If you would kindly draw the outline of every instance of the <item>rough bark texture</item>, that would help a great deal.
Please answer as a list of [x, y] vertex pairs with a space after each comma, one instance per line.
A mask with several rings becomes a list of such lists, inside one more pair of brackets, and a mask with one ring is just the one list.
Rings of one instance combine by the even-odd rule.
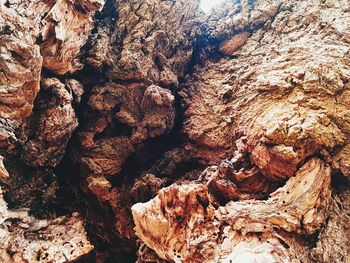
[[[208, 18], [209, 36], [222, 42], [218, 47], [218, 51], [232, 57], [212, 61], [208, 60], [187, 79], [181, 92], [185, 104], [184, 131], [189, 137], [191, 143], [207, 152], [206, 157], [216, 159], [217, 153], [230, 161], [204, 171], [205, 185], [186, 183], [162, 190], [156, 198], [147, 203], [134, 205], [132, 209], [138, 237], [164, 259], [177, 262], [287, 262], [298, 260], [304, 262], [315, 260], [325, 262], [348, 262], [349, 230], [343, 230], [344, 234], [322, 234], [311, 256], [307, 253], [312, 246], [307, 241], [321, 230], [326, 221], [328, 208], [331, 197], [330, 184], [331, 167], [335, 173], [340, 172], [347, 177], [347, 151], [349, 140], [349, 104], [345, 100], [349, 78], [349, 44], [347, 37], [349, 26], [348, 5], [341, 2], [328, 2], [308, 1], [272, 3], [258, 0], [253, 6], [243, 2], [237, 14], [224, 13], [225, 19]], [[286, 185], [271, 194], [267, 201], [228, 202], [234, 200], [257, 198], [287, 180]], [[220, 207], [213, 206], [207, 191], [213, 195]], [[332, 251], [333, 246], [338, 253], [333, 260], [326, 251]], [[326, 225], [325, 232], [344, 227]], [[322, 158], [327, 164], [315, 159], [307, 161], [312, 155]], [[340, 240], [346, 244], [338, 248], [336, 244]], [[226, 36], [227, 40], [220, 40], [230, 30]], [[340, 25], [342, 19], [347, 20]]]
[[[289, 180], [285, 186], [272, 193], [266, 201], [254, 201], [250, 200], [238, 202], [231, 201], [224, 206], [216, 207], [215, 196], [211, 196], [205, 184], [191, 183], [171, 186], [161, 190], [156, 198], [144, 204], [137, 204], [133, 206], [133, 217], [136, 224], [136, 234], [162, 258], [177, 262], [233, 262], [237, 262], [246, 257], [249, 262], [290, 262], [294, 257], [304, 263], [308, 259], [302, 257], [306, 250], [299, 242], [297, 235], [310, 235], [319, 230], [324, 221], [331, 194], [330, 187], [330, 169], [320, 160], [312, 159], [303, 166], [294, 177]], [[288, 236], [288, 233], [294, 233], [296, 237]]]
[[[90, 243], [83, 225], [83, 221], [80, 219], [78, 214], [74, 214], [70, 217], [64, 216], [51, 220], [40, 220], [28, 215], [28, 210], [12, 210], [8, 209], [7, 205], [3, 198], [3, 194], [0, 187], [0, 260], [3, 262], [67, 262], [75, 260], [88, 253], [94, 248]], [[8, 172], [1, 166], [0, 174], [5, 174]]]
[[[78, 124], [74, 108], [80, 101], [83, 90], [82, 85], [76, 80], [65, 77], [61, 80], [50, 76], [54, 73], [60, 74], [71, 73], [81, 68], [78, 56], [81, 48], [87, 40], [92, 29], [94, 12], [103, 7], [103, 1], [63, 1], [0, 1], [0, 155], [0, 179], [4, 193], [0, 189], [0, 262], [68, 262], [75, 261], [93, 250], [94, 246], [89, 242], [84, 225], [84, 220], [75, 213], [71, 216], [56, 216], [49, 207], [55, 200], [59, 185], [54, 170], [60, 162], [65, 153], [68, 142]], [[11, 207], [16, 209], [9, 209], [5, 197]], [[37, 219], [32, 214], [42, 218]], [[45, 73], [46, 68], [51, 71]]]
[[207, 14], [200, 11], [200, 0], [148, 0], [142, 1], [120, 0], [21, 0], [0, 0], [0, 187], [0, 262], [121, 262], [350, 262], [349, 196], [350, 160], [350, 8], [347, 0], [288, 1], [284, 0], [227, 1]]

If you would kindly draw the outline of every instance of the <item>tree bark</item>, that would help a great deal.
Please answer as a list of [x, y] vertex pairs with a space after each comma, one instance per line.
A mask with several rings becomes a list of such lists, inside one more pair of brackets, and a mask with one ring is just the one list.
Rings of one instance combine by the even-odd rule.
[[342, 0], [255, 0], [227, 1], [206, 14], [200, 10], [200, 1], [62, 0], [28, 1], [0, 0], [0, 188], [0, 259], [5, 262], [68, 262], [78, 260], [92, 262], [350, 262], [349, 198], [350, 162], [350, 52], [350, 18], [349, 2]]

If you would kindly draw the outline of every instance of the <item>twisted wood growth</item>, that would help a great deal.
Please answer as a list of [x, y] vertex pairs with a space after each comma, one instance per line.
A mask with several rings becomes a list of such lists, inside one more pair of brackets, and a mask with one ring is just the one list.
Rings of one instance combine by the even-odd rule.
[[200, 0], [0, 0], [0, 188], [0, 262], [70, 262], [82, 257], [89, 262], [255, 262], [349, 262], [349, 226], [350, 130], [350, 8], [347, 0], [227, 0], [205, 15], [200, 9]]
[[[324, 262], [346, 262], [349, 237], [349, 230], [344, 230], [346, 234], [331, 234], [331, 227], [327, 228], [329, 209], [341, 215], [332, 204], [331, 173], [348, 177], [349, 113], [348, 102], [343, 101], [348, 92], [349, 72], [349, 43], [348, 39], [350, 18], [347, 4], [340, 1], [277, 1], [272, 4], [268, 1], [240, 2], [214, 10], [211, 17], [207, 18], [209, 37], [218, 42], [217, 51], [227, 56], [216, 60], [203, 61], [203, 65], [195, 69], [193, 75], [187, 79], [180, 93], [185, 102], [184, 132], [188, 135], [196, 157], [203, 161], [216, 164], [204, 170], [199, 181], [176, 184], [160, 191], [157, 197], [147, 203], [133, 205], [132, 211], [138, 237], [162, 259], [177, 262], [296, 262], [307, 262], [317, 260]], [[330, 240], [321, 235], [315, 249], [311, 241], [322, 231], [329, 231]], [[321, 250], [325, 248], [339, 252], [334, 260]], [[202, 60], [214, 50], [204, 47]], [[227, 158], [224, 162], [218, 163], [217, 158]], [[348, 178], [343, 180], [342, 185], [346, 188]], [[140, 257], [147, 259], [144, 253], [140, 252]], [[347, 244], [338, 248], [336, 244]], [[216, 14], [223, 15], [219, 20]], [[335, 228], [345, 228], [339, 225]]]
[[[94, 249], [87, 236], [84, 220], [75, 212], [70, 216], [53, 217], [47, 209], [56, 197], [58, 185], [54, 170], [63, 158], [69, 140], [78, 124], [74, 107], [79, 104], [83, 89], [80, 82], [71, 78], [62, 77], [58, 78], [45, 76], [52, 74], [61, 74], [72, 73], [82, 68], [79, 56], [81, 48], [86, 42], [93, 27], [93, 14], [102, 8], [104, 1], [95, 0], [69, 1], [64, 0], [52, 1], [0, 1], [0, 155], [0, 247], [0, 262], [71, 262], [77, 260]], [[32, 216], [33, 213], [39, 215], [42, 219]], [[28, 208], [37, 208], [36, 213]], [[12, 209], [8, 208], [7, 201]]]
[[285, 185], [271, 194], [269, 199], [256, 201], [250, 200], [236, 202], [232, 201], [223, 206], [217, 206], [215, 199], [205, 185], [196, 183], [187, 183], [171, 186], [160, 191], [157, 197], [144, 204], [137, 204], [132, 207], [133, 215], [136, 226], [136, 234], [163, 259], [180, 262], [235, 262], [246, 257], [249, 262], [264, 260], [268, 262], [291, 262], [292, 258], [299, 259], [308, 248], [303, 242], [303, 238], [320, 230], [324, 222], [331, 197], [330, 174], [330, 168], [318, 159], [311, 159]]

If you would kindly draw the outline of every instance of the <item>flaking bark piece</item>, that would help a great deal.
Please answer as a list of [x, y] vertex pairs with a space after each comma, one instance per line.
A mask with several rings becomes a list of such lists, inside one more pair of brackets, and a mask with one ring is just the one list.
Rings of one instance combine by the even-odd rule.
[[331, 183], [331, 169], [319, 159], [311, 159], [297, 172], [296, 176], [291, 178], [284, 187], [280, 188], [271, 194], [269, 199], [265, 201], [255, 201], [233, 202], [228, 203], [225, 207], [225, 212], [221, 213], [219, 209], [216, 215], [219, 219], [230, 224], [234, 229], [244, 232], [264, 232], [268, 229], [273, 230], [273, 228], [282, 229], [288, 232], [293, 232], [303, 234], [312, 234], [319, 230], [324, 221], [331, 194], [330, 181]]
[[258, 201], [249, 200], [238, 202], [231, 202], [215, 209], [215, 204], [205, 185], [192, 182], [180, 185], [176, 184], [161, 190], [158, 196], [146, 203], [139, 203], [131, 207], [135, 224], [136, 235], [162, 258], [176, 262], [228, 262], [241, 259], [242, 252], [250, 260], [264, 259], [270, 262], [290, 262], [294, 258], [301, 259], [306, 249], [306, 245], [302, 243], [301, 235], [310, 235], [319, 230], [324, 221], [331, 193], [330, 186], [330, 168], [319, 159], [311, 159], [282, 187], [273, 193], [268, 200]]

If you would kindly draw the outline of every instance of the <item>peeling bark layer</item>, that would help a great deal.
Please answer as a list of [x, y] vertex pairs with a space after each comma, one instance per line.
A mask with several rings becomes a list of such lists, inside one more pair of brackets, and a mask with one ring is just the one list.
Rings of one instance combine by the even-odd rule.
[[302, 243], [299, 235], [311, 235], [320, 229], [324, 221], [331, 195], [330, 186], [330, 169], [321, 160], [313, 159], [304, 165], [296, 175], [289, 180], [285, 186], [272, 193], [267, 201], [251, 201], [230, 202], [223, 206], [216, 206], [214, 198], [204, 184], [192, 183], [171, 186], [160, 191], [158, 196], [145, 204], [137, 204], [132, 207], [133, 215], [136, 226], [136, 234], [163, 259], [180, 262], [235, 262], [246, 257], [252, 262], [263, 259], [269, 262], [290, 262], [294, 258], [300, 259], [298, 254], [301, 250], [304, 254], [307, 249]]

